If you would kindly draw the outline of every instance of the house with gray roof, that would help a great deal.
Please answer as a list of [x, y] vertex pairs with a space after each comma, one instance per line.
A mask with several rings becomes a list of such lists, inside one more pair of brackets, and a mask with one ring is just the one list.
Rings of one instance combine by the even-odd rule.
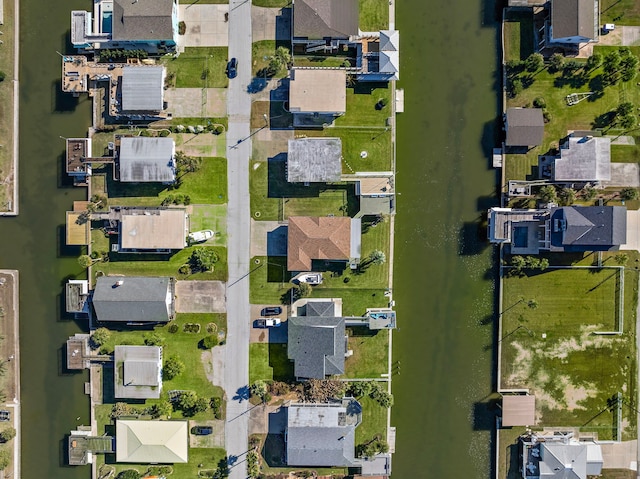
[[[114, 0], [110, 2], [104, 1], [94, 3], [94, 13], [78, 10], [71, 12], [71, 41], [75, 48], [82, 50], [125, 48], [143, 49], [151, 53], [164, 52], [170, 52], [175, 50], [178, 33], [178, 0]], [[97, 21], [93, 21], [94, 15]]]
[[517, 146], [530, 147], [539, 145], [542, 143], [544, 132], [544, 122], [542, 110], [538, 108], [508, 108], [506, 114], [505, 123], [506, 135], [505, 146]]
[[113, 322], [137, 324], [166, 323], [175, 317], [175, 279], [167, 277], [149, 277], [101, 276], [96, 279], [96, 284], [92, 299], [93, 306], [96, 314], [97, 320], [101, 322]]
[[627, 234], [627, 212], [624, 206], [594, 206], [588, 207], [568, 206], [526, 210], [506, 208], [491, 208], [488, 213], [488, 235], [490, 243], [510, 245], [510, 254], [537, 254], [541, 251], [564, 252], [612, 251], [619, 250], [620, 246], [626, 244]]
[[174, 183], [176, 178], [175, 151], [174, 139], [157, 137], [125, 137], [120, 140], [119, 154], [117, 162], [119, 166], [119, 181], [124, 182], [145, 182]]
[[573, 433], [560, 431], [555, 434], [551, 433], [534, 433], [529, 436], [524, 436], [520, 438], [523, 453], [520, 455], [522, 475], [523, 479], [585, 479], [589, 476], [597, 476], [601, 474], [604, 462], [601, 446], [592, 440], [579, 440], [573, 437]]
[[354, 398], [346, 398], [340, 402], [330, 403], [293, 403], [286, 408], [287, 414], [287, 423], [285, 432], [286, 450], [286, 462], [288, 466], [339, 467], [346, 467], [358, 465], [355, 456], [355, 429], [360, 424], [362, 411], [359, 403]]
[[138, 67], [127, 67], [123, 68], [121, 91], [122, 95], [121, 112], [139, 112], [157, 113], [163, 110], [164, 106], [163, 94], [164, 92], [165, 70], [164, 66], [142, 66]]
[[571, 136], [560, 148], [560, 154], [554, 161], [552, 172], [553, 180], [559, 182], [586, 182], [598, 185], [603, 182], [611, 180], [611, 139], [604, 137], [582, 136], [577, 137]]
[[551, 21], [548, 29], [549, 35], [549, 43], [576, 44], [590, 42], [597, 42], [599, 37], [599, 13], [598, 8], [599, 2], [596, 0], [551, 0], [550, 6], [551, 12]]
[[294, 0], [292, 14], [292, 42], [295, 50], [296, 45], [302, 45], [307, 53], [318, 51], [327, 52], [336, 50], [342, 44], [348, 43], [350, 38], [358, 35], [359, 9], [359, 0]]
[[287, 169], [287, 181], [301, 183], [336, 182], [340, 181], [342, 173], [342, 143], [340, 138], [302, 138], [288, 140]]
[[119, 345], [115, 346], [114, 357], [114, 396], [118, 399], [159, 399], [162, 387], [162, 348], [158, 346], [139, 346]]

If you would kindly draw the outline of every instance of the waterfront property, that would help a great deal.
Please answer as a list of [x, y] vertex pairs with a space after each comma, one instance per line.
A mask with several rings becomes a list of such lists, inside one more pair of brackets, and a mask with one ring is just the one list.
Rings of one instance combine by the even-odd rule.
[[560, 148], [560, 154], [553, 162], [552, 171], [550, 175], [554, 181], [558, 182], [583, 184], [588, 183], [597, 186], [611, 180], [611, 138], [587, 136], [575, 136], [571, 135], [568, 139]]
[[362, 420], [362, 410], [360, 405], [354, 398], [346, 398], [339, 402], [333, 403], [303, 404], [297, 403], [290, 404], [286, 409], [287, 421], [285, 433], [286, 441], [286, 460], [288, 466], [354, 466], [356, 462], [355, 455], [355, 430]]
[[288, 141], [287, 167], [287, 181], [307, 183], [312, 182], [335, 182], [340, 181], [342, 172], [342, 144], [340, 138], [304, 138], [300, 139], [293, 139]]
[[119, 180], [123, 182], [150, 182], [171, 183], [175, 182], [176, 176], [175, 151], [175, 142], [172, 138], [125, 137], [120, 139], [120, 145], [118, 154], [119, 174]]
[[292, 15], [292, 43], [295, 50], [298, 45], [306, 53], [336, 51], [340, 46], [348, 44], [349, 40], [359, 34], [359, 5], [358, 0], [298, 0], [293, 4]]
[[337, 217], [290, 217], [288, 227], [287, 270], [292, 271], [309, 271], [318, 269], [312, 267], [313, 260], [319, 260], [333, 262], [349, 262], [355, 267], [360, 260], [361, 246], [361, 222], [359, 218]]
[[146, 66], [136, 68], [129, 67], [123, 68], [122, 75], [121, 98], [121, 109], [124, 115], [133, 114], [157, 114], [164, 109], [164, 94], [165, 68], [162, 66]]
[[488, 233], [490, 242], [498, 244], [510, 245], [510, 253], [515, 254], [537, 254], [542, 251], [561, 252], [609, 251], [616, 250], [626, 243], [627, 231], [627, 213], [625, 207], [615, 206], [593, 206], [589, 207], [569, 206], [529, 210], [523, 210], [507, 208], [490, 208], [488, 215]]
[[550, 44], [577, 44], [589, 42], [597, 42], [599, 37], [599, 4], [598, 0], [552, 0], [550, 3], [551, 15], [551, 20], [548, 26], [548, 40]]
[[98, 321], [105, 322], [143, 324], [166, 323], [175, 317], [175, 279], [166, 277], [119, 277], [99, 276], [96, 280], [92, 301]]
[[158, 346], [119, 346], [115, 346], [114, 359], [114, 397], [120, 399], [159, 399], [162, 388], [162, 348]]
[[321, 128], [324, 123], [332, 123], [334, 119], [346, 112], [346, 71], [337, 69], [328, 70], [320, 69], [293, 69], [290, 73], [289, 96], [289, 110], [293, 115], [294, 127], [310, 127]]
[[184, 463], [188, 462], [188, 422], [172, 420], [168, 421], [148, 420], [116, 420], [116, 461], [120, 463], [161, 464]]
[[356, 184], [356, 194], [360, 200], [359, 211], [357, 215], [359, 217], [370, 215], [376, 216], [392, 214], [395, 210], [395, 191], [393, 177], [384, 175], [364, 174], [344, 178], [350, 180], [355, 180]]
[[505, 146], [524, 146], [528, 147], [540, 145], [544, 135], [544, 123], [542, 110], [538, 108], [509, 108], [506, 113], [505, 122], [506, 135]]
[[71, 41], [74, 47], [81, 50], [116, 49], [144, 49], [151, 53], [166, 53], [174, 50], [177, 42], [178, 32], [178, 0], [137, 0], [133, 2], [126, 0], [103, 0], [94, 2], [94, 13], [83, 11], [71, 11]]

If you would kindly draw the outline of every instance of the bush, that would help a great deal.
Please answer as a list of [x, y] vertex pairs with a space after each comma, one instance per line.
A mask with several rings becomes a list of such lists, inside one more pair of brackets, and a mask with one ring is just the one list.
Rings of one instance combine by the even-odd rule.
[[214, 268], [214, 264], [218, 262], [219, 258], [218, 254], [216, 253], [214, 249], [206, 247], [198, 247], [193, 250], [189, 260], [189, 263], [194, 271], [209, 271]]
[[6, 73], [2, 71], [0, 71], [0, 82], [4, 81], [6, 77]]
[[525, 66], [528, 71], [533, 72], [541, 69], [544, 65], [544, 60], [542, 55], [538, 53], [532, 53], [525, 61]]
[[150, 346], [162, 346], [165, 344], [165, 340], [162, 336], [155, 332], [151, 332], [151, 333], [146, 334], [144, 340], [145, 345]]
[[111, 332], [106, 328], [102, 327], [95, 330], [91, 336], [91, 344], [94, 349], [96, 349], [108, 342], [111, 336]]
[[267, 393], [268, 387], [265, 381], [257, 380], [250, 387], [250, 392], [252, 396], [261, 398], [263, 401]]
[[189, 333], [199, 333], [201, 328], [200, 324], [194, 323], [186, 323], [183, 327], [183, 331]]
[[9, 441], [15, 437], [16, 435], [16, 430], [12, 427], [10, 427], [0, 432], [0, 442], [5, 443]]
[[623, 188], [620, 193], [621, 198], [624, 200], [634, 200], [638, 198], [638, 190], [635, 188], [629, 187], [627, 188]]
[[551, 72], [557, 72], [563, 69], [564, 64], [565, 62], [565, 58], [562, 54], [556, 53], [551, 56], [549, 64]]
[[184, 21], [180, 21], [178, 27], [179, 27], [178, 30], [179, 35], [184, 35], [186, 32], [186, 25]]
[[140, 479], [140, 474], [138, 471], [131, 469], [127, 470], [125, 470], [121, 472], [117, 475], [117, 479]]
[[164, 129], [160, 131], [159, 134], [160, 137], [168, 137], [170, 135], [170, 131], [168, 129]]
[[187, 264], [183, 264], [183, 265], [179, 267], [178, 271], [180, 274], [187, 275], [191, 273], [191, 269], [189, 265]]
[[210, 335], [203, 338], [202, 343], [202, 348], [205, 349], [210, 349], [218, 345], [218, 339], [216, 335]]
[[177, 355], [173, 355], [165, 360], [163, 370], [163, 378], [167, 380], [171, 380], [184, 372], [185, 368], [185, 364], [181, 361]]
[[172, 334], [177, 333], [179, 329], [179, 326], [175, 323], [171, 323], [168, 327], [168, 332]]
[[215, 126], [214, 131], [213, 129], [214, 134], [219, 135], [224, 132], [224, 127], [220, 125], [216, 125], [218, 126]]
[[6, 469], [10, 462], [11, 456], [10, 450], [4, 449], [0, 451], [0, 470], [2, 470]]
[[533, 106], [536, 108], [546, 108], [547, 105], [545, 99], [542, 97], [538, 97], [533, 100]]

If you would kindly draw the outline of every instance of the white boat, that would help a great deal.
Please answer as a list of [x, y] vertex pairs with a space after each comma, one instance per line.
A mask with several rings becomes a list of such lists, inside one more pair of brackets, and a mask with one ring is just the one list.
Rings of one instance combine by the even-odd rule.
[[214, 236], [214, 232], [211, 230], [204, 230], [200, 231], [194, 232], [189, 233], [188, 238], [190, 242], [193, 242], [197, 243], [206, 241], [210, 239]]

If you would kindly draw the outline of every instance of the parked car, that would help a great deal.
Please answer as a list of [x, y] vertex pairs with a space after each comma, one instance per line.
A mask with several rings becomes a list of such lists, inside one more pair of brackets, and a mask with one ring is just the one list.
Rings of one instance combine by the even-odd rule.
[[278, 318], [258, 318], [255, 322], [255, 327], [259, 328], [263, 328], [278, 327], [281, 325], [281, 320]]
[[206, 426], [196, 426], [191, 429], [192, 434], [197, 435], [208, 435], [212, 434], [213, 430], [212, 427]]
[[261, 310], [261, 316], [276, 316], [281, 314], [282, 312], [282, 308], [280, 307], [266, 307]]
[[226, 71], [227, 73], [228, 78], [232, 79], [236, 77], [237, 75], [237, 59], [234, 57], [228, 62]]

